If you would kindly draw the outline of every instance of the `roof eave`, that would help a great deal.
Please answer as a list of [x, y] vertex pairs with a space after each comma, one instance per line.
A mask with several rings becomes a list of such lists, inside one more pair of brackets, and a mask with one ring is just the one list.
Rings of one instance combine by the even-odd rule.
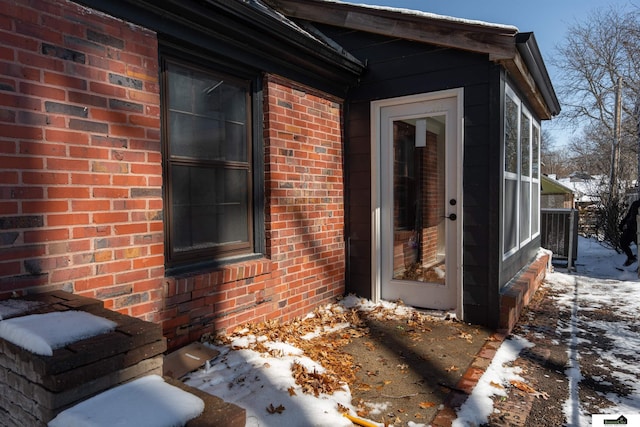
[[517, 28], [508, 26], [484, 24], [451, 20], [446, 20], [426, 16], [403, 13], [399, 10], [370, 7], [345, 3], [319, 0], [264, 0], [269, 4], [289, 17], [339, 27], [352, 29], [446, 47], [488, 54], [498, 58], [512, 57], [515, 53], [514, 37], [517, 33]]
[[559, 114], [561, 109], [559, 101], [557, 97], [540, 51], [534, 35], [531, 31], [526, 33], [519, 33], [516, 37], [516, 44], [519, 55], [523, 60], [529, 73], [532, 77], [539, 92], [547, 106], [551, 116], [555, 116]]
[[260, 8], [257, 1], [246, 2], [238, 0], [113, 0], [106, 2], [102, 0], [73, 0], [76, 2], [164, 34], [179, 33], [181, 38], [191, 31], [205, 35], [215, 41], [217, 49], [231, 58], [246, 63], [252, 63], [266, 71], [290, 70], [291, 75], [303, 79], [315, 79], [323, 82], [321, 87], [341, 97], [350, 85], [356, 84], [365, 67], [362, 63], [282, 20], [278, 20], [275, 14]]

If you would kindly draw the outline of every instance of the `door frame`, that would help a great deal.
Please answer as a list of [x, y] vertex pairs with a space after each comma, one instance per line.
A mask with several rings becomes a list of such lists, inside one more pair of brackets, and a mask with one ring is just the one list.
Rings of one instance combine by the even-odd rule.
[[457, 116], [453, 119], [456, 126], [455, 148], [457, 169], [454, 173], [456, 177], [455, 193], [458, 204], [458, 218], [449, 225], [456, 227], [456, 232], [458, 237], [456, 247], [446, 249], [455, 251], [455, 264], [453, 272], [447, 271], [447, 278], [451, 277], [456, 290], [456, 303], [455, 314], [458, 319], [463, 319], [462, 288], [462, 269], [463, 261], [462, 257], [463, 237], [463, 194], [462, 190], [464, 107], [463, 99], [464, 93], [463, 87], [445, 90], [373, 101], [370, 106], [371, 136], [371, 271], [372, 278], [371, 285], [371, 295], [374, 302], [380, 301], [381, 297], [382, 276], [381, 223], [381, 144], [382, 138], [380, 130], [381, 126], [381, 110], [385, 107], [421, 102], [433, 101], [448, 98], [454, 98], [456, 102]]

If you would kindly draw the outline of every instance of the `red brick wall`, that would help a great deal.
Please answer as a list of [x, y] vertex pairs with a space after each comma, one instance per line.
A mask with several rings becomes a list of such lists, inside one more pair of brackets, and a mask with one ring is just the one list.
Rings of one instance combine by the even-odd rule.
[[277, 280], [276, 291], [282, 295], [279, 305], [289, 311], [284, 318], [291, 318], [305, 314], [314, 305], [323, 303], [344, 292], [345, 262], [344, 231], [344, 191], [341, 108], [339, 101], [302, 87], [292, 87], [286, 82], [272, 77], [268, 82], [266, 93], [267, 104], [265, 122], [267, 202], [267, 235], [268, 253], [281, 276]]
[[334, 300], [344, 293], [345, 271], [343, 181], [342, 162], [341, 103], [327, 96], [275, 76], [268, 76], [265, 80], [264, 120], [266, 217], [267, 253], [265, 259], [230, 265], [218, 271], [178, 278], [168, 278], [165, 282], [165, 311], [161, 314], [170, 348], [197, 339], [203, 334], [224, 330], [249, 321], [263, 321], [271, 319], [287, 320], [305, 315], [318, 306]]
[[218, 331], [246, 322], [277, 318], [286, 320], [303, 314], [343, 293], [345, 273], [341, 101], [273, 76], [265, 79], [265, 174], [267, 257], [192, 276], [166, 278], [164, 273], [159, 89], [156, 34], [66, 1], [0, 1], [0, 299], [22, 293], [59, 289], [103, 300], [107, 308], [162, 324], [171, 348], [199, 338], [202, 333]]
[[0, 294], [4, 298], [16, 292], [62, 289], [103, 300], [108, 308], [149, 319], [160, 309], [163, 270], [160, 128], [157, 46], [155, 34], [65, 1], [3, 1], [0, 5], [0, 209]]

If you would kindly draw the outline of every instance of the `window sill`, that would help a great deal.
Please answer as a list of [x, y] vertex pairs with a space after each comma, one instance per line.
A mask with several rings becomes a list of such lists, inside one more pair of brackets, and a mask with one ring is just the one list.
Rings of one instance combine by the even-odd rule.
[[262, 260], [265, 265], [263, 269], [265, 272], [270, 270], [270, 260], [266, 258], [265, 259], [263, 254], [256, 253], [208, 261], [204, 261], [172, 267], [165, 269], [165, 277], [181, 278], [224, 270], [231, 268], [238, 265], [252, 261]]

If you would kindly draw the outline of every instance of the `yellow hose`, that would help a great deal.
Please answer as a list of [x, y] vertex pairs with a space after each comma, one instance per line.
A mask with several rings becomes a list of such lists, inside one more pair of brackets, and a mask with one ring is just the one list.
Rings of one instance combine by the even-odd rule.
[[347, 417], [350, 420], [354, 423], [361, 426], [366, 427], [378, 427], [380, 426], [376, 423], [371, 422], [360, 418], [355, 417], [347, 413], [343, 413], [343, 416]]

